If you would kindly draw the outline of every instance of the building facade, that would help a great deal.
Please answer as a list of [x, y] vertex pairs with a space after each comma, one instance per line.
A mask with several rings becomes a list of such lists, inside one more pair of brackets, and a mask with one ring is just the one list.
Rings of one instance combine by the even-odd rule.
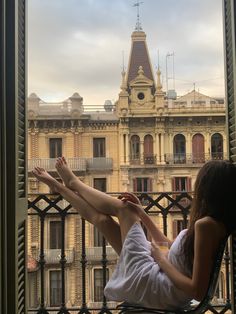
[[[104, 105], [104, 111], [91, 112], [84, 110], [83, 99], [77, 92], [61, 103], [46, 103], [33, 93], [29, 96], [28, 107], [29, 129], [28, 128], [29, 192], [33, 195], [40, 193], [50, 193], [46, 186], [38, 182], [30, 173], [35, 166], [42, 166], [55, 177], [60, 180], [55, 169], [56, 158], [63, 155], [76, 175], [87, 184], [105, 192], [117, 194], [126, 191], [150, 194], [154, 197], [163, 192], [191, 192], [199, 169], [207, 160], [227, 158], [227, 148], [225, 116], [226, 116], [224, 99], [209, 97], [194, 90], [180, 97], [162, 89], [160, 68], [154, 74], [149, 55], [145, 33], [139, 27], [131, 35], [131, 48], [127, 71], [122, 71], [120, 91], [116, 102], [106, 101]], [[43, 217], [44, 239], [40, 238], [42, 231], [38, 215], [29, 215], [28, 239], [30, 291], [29, 296], [30, 307], [38, 306], [39, 301], [40, 271], [37, 263], [40, 253], [40, 241], [44, 241], [45, 265], [45, 304], [52, 308], [61, 304], [61, 271], [60, 256], [62, 232], [61, 216], [56, 215], [56, 210]], [[66, 275], [66, 305], [70, 307], [79, 306], [82, 301], [80, 284], [81, 280], [81, 239], [82, 221], [78, 214], [66, 217], [65, 223]], [[93, 226], [86, 224], [86, 287], [88, 304], [95, 307], [103, 305], [103, 275], [101, 262], [103, 238]], [[168, 236], [174, 239], [183, 226], [181, 214], [173, 214], [168, 220]], [[112, 248], [107, 245], [107, 279], [111, 275], [117, 260], [117, 256]], [[223, 276], [219, 287], [218, 299], [224, 298]], [[37, 206], [45, 211], [47, 203], [44, 199]], [[68, 205], [62, 199], [59, 204], [64, 208]], [[162, 222], [157, 217], [153, 217], [161, 227]]]

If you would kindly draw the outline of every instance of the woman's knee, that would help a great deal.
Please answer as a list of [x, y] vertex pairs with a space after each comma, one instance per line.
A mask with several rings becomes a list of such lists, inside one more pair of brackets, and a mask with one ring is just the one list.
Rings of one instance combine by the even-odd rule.
[[113, 220], [109, 215], [105, 215], [105, 214], [100, 213], [95, 216], [97, 217], [94, 217], [94, 225], [101, 231], [105, 228], [106, 228], [110, 225]]

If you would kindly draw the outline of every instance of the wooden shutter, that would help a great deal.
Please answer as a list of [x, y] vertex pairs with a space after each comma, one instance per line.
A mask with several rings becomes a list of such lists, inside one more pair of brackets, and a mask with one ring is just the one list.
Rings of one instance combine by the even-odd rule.
[[[225, 63], [226, 93], [227, 114], [228, 136], [229, 137], [228, 150], [230, 159], [236, 164], [236, 107], [235, 103], [236, 95], [236, 49], [235, 43], [236, 31], [235, 27], [236, 5], [235, 0], [223, 0], [224, 32]], [[232, 312], [236, 313], [236, 250], [236, 234], [233, 235], [231, 242], [231, 250], [232, 270], [231, 268], [232, 288], [231, 297], [232, 303]]]
[[26, 231], [27, 201], [26, 132], [26, 81], [25, 77], [26, 73], [25, 66], [25, 32], [26, 28], [25, 21], [26, 5], [25, 0], [0, 0], [0, 11], [1, 17], [0, 22], [1, 44], [1, 67], [0, 71], [1, 87], [0, 95], [1, 119], [1, 166], [0, 170], [1, 184], [1, 214], [0, 218], [1, 228], [1, 282], [2, 296], [0, 304], [1, 313], [21, 314], [27, 313], [26, 294]]

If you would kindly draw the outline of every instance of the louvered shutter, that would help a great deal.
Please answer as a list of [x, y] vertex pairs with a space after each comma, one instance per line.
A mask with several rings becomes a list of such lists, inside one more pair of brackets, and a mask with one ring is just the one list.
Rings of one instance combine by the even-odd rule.
[[3, 270], [1, 284], [3, 295], [1, 302], [1, 307], [2, 313], [20, 314], [27, 313], [26, 296], [26, 234], [27, 200], [26, 137], [26, 90], [25, 37], [26, 5], [25, 0], [0, 0], [1, 4], [0, 12], [1, 16], [1, 88], [1, 166], [0, 172], [1, 180], [1, 235], [3, 239], [1, 249], [1, 264]]
[[[223, 0], [224, 32], [225, 63], [226, 91], [227, 117], [229, 144], [228, 148], [229, 154], [230, 159], [236, 164], [236, 107], [235, 103], [236, 95], [236, 51], [235, 42], [236, 32], [235, 27], [236, 5], [236, 0]], [[231, 272], [232, 284], [232, 291], [231, 295], [232, 303], [232, 312], [236, 314], [236, 247], [236, 234], [233, 235], [231, 242], [231, 246], [232, 268]]]

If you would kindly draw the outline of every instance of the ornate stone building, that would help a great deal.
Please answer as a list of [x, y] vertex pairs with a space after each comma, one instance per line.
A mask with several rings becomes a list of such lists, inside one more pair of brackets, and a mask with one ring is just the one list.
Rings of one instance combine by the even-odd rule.
[[[48, 193], [47, 187], [35, 181], [30, 172], [34, 166], [41, 166], [48, 170], [53, 176], [58, 177], [54, 167], [56, 158], [62, 155], [66, 157], [71, 168], [86, 184], [106, 192], [115, 193], [126, 191], [156, 193], [171, 191], [192, 191], [197, 172], [206, 160], [226, 158], [225, 100], [204, 95], [194, 90], [184, 96], [168, 98], [162, 86], [160, 69], [154, 74], [148, 52], [145, 33], [139, 27], [131, 35], [131, 48], [127, 72], [122, 71], [121, 88], [117, 101], [113, 105], [110, 100], [105, 102], [104, 111], [88, 112], [84, 109], [82, 97], [77, 93], [60, 103], [46, 103], [35, 94], [31, 94], [28, 99], [29, 135], [28, 157], [29, 161], [29, 193]], [[53, 213], [44, 217], [44, 249], [46, 253], [45, 276], [45, 303], [50, 306], [60, 305], [60, 294], [61, 284], [59, 256], [61, 245], [61, 218]], [[81, 305], [81, 221], [80, 217], [71, 215], [67, 217], [65, 224], [66, 237], [65, 242], [67, 260], [66, 273], [66, 305], [71, 306]], [[101, 249], [102, 237], [91, 225], [86, 224], [87, 283], [87, 300], [90, 305], [97, 306], [102, 304], [102, 278]], [[40, 248], [40, 219], [32, 214], [29, 219], [29, 255], [37, 260]], [[30, 297], [31, 307], [38, 303], [39, 271], [31, 257], [30, 279], [31, 289]], [[175, 237], [182, 227], [182, 217], [177, 214], [168, 218], [168, 236]], [[108, 245], [107, 250], [109, 260], [107, 277], [111, 274], [117, 258], [113, 250]], [[40, 208], [45, 208], [46, 202], [41, 200]], [[220, 288], [219, 298], [223, 297]], [[68, 205], [61, 202], [61, 206]]]

